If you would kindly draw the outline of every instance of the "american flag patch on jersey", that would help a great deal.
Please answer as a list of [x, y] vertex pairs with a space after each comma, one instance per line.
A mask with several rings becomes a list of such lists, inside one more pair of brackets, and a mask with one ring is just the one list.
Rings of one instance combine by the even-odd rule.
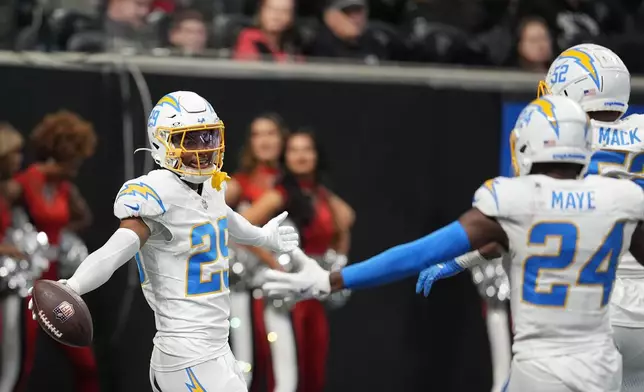
[[70, 318], [73, 316], [75, 312], [72, 304], [71, 304], [66, 301], [64, 301], [58, 305], [53, 311], [56, 318], [60, 320], [63, 324], [64, 323]]
[[544, 147], [552, 147], [556, 146], [556, 141], [554, 140], [545, 140], [543, 143]]
[[584, 96], [592, 96], [596, 95], [596, 90], [594, 89], [588, 89], [583, 91]]

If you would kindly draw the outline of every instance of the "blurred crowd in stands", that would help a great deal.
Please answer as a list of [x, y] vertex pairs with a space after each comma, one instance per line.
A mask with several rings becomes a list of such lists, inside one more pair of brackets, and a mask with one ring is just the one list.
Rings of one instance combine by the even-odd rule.
[[111, 51], [140, 54], [227, 57], [243, 60], [260, 59], [279, 62], [334, 61], [341, 59], [369, 64], [376, 64], [389, 61], [404, 62], [516, 67], [535, 72], [544, 72], [555, 55], [561, 50], [578, 43], [593, 42], [610, 47], [622, 57], [633, 73], [644, 72], [644, 58], [638, 54], [644, 47], [644, 8], [641, 0], [0, 0], [0, 42], [5, 49], [27, 50], [98, 52]]

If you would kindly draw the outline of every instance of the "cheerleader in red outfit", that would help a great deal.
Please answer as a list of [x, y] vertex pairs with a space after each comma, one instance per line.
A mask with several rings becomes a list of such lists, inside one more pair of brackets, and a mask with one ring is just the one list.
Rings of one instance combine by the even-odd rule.
[[[299, 230], [304, 251], [311, 257], [320, 258], [331, 248], [341, 255], [347, 255], [350, 243], [350, 230], [354, 220], [354, 213], [350, 206], [336, 195], [320, 184], [320, 174], [325, 169], [323, 156], [312, 131], [302, 130], [292, 134], [287, 138], [283, 160], [284, 174], [276, 189], [267, 192], [243, 214], [250, 221], [256, 224], [264, 223], [282, 209], [286, 209]], [[329, 329], [324, 305], [315, 299], [296, 303], [292, 313], [293, 327], [295, 331], [297, 346], [299, 384], [297, 389], [301, 392], [321, 392], [324, 388], [329, 336]]]
[[20, 187], [11, 179], [15, 173], [19, 170], [22, 164], [23, 154], [22, 156], [23, 139], [19, 132], [10, 125], [5, 123], [0, 123], [0, 255], [21, 256], [20, 252], [12, 245], [3, 243], [5, 231], [11, 226], [11, 206], [19, 195]]
[[[77, 176], [83, 161], [93, 155], [96, 142], [96, 137], [92, 125], [71, 112], [62, 111], [47, 116], [36, 127], [31, 136], [32, 146], [35, 150], [37, 162], [16, 176], [15, 181], [21, 186], [20, 200], [37, 229], [46, 233], [53, 248], [57, 246], [63, 230], [78, 232], [91, 224], [91, 213], [79, 190], [70, 181]], [[75, 368], [75, 387], [77, 392], [92, 392], [99, 391], [98, 376], [94, 357], [90, 347], [76, 348], [61, 346]], [[18, 391], [26, 390], [34, 359], [36, 338], [39, 330], [37, 322], [33, 320], [25, 302], [25, 353], [21, 379]], [[42, 279], [58, 280], [57, 263], [53, 261]]]
[[[265, 191], [273, 189], [279, 170], [279, 160], [282, 153], [285, 138], [288, 132], [285, 123], [279, 115], [272, 113], [266, 113], [255, 118], [251, 124], [250, 131], [241, 155], [241, 168], [226, 185], [226, 202], [240, 211], [260, 198]], [[250, 291], [238, 291], [231, 291], [232, 310], [231, 319], [238, 319], [232, 323], [231, 336], [232, 347], [237, 360], [246, 364], [241, 364], [251, 391], [260, 391], [263, 383], [267, 390], [271, 392], [276, 390], [276, 380], [274, 376], [270, 350], [264, 318], [265, 305], [263, 298], [253, 298]], [[273, 268], [281, 269], [274, 256], [268, 251], [258, 248], [247, 249], [254, 253], [254, 258]]]

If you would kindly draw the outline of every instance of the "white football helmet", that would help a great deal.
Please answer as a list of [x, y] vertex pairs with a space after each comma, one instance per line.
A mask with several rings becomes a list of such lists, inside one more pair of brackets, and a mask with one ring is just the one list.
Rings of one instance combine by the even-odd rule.
[[536, 99], [523, 109], [511, 134], [510, 141], [513, 168], [517, 176], [529, 175], [534, 163], [573, 163], [583, 165], [582, 176], [586, 172], [592, 153], [591, 146], [592, 140], [589, 117], [578, 103], [566, 97], [549, 95]]
[[224, 125], [209, 102], [194, 92], [184, 91], [178, 91], [166, 95], [157, 102], [148, 119], [148, 135], [153, 159], [162, 167], [180, 174], [182, 179], [192, 183], [201, 184], [222, 168], [225, 148], [224, 137]]
[[596, 44], [582, 44], [570, 48], [562, 52], [553, 62], [544, 81], [540, 82], [538, 96], [547, 94], [564, 95], [578, 102], [586, 112], [601, 111], [614, 111], [623, 113], [627, 112], [631, 89], [629, 72], [621, 59], [611, 50]]

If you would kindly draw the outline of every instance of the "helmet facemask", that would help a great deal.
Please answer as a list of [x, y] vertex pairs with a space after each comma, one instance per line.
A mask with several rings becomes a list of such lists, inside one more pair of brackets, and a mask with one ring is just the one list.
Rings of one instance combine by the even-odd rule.
[[166, 148], [166, 155], [164, 160], [166, 168], [182, 175], [183, 178], [191, 182], [201, 183], [222, 169], [225, 148], [224, 131], [224, 124], [220, 121], [216, 123], [176, 128], [157, 127], [157, 138]]
[[516, 150], [517, 148], [517, 131], [513, 129], [510, 135], [510, 141], [509, 139], [511, 158], [512, 170], [515, 177], [521, 175], [521, 172], [519, 164], [519, 160], [518, 155]]
[[541, 98], [543, 96], [547, 95], [551, 95], [551, 93], [549, 88], [544, 80], [541, 80], [538, 85], [537, 94], [537, 98]]

